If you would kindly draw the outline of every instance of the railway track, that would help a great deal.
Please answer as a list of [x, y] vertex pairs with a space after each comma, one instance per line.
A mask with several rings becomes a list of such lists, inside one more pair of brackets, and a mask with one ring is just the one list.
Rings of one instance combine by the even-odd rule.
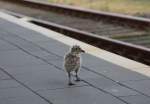
[[[136, 36], [148, 34], [146, 33], [148, 32], [142, 29], [141, 28], [145, 28], [147, 25], [144, 27], [140, 25], [130, 24], [130, 21], [125, 21], [124, 19], [122, 20], [126, 22], [120, 22], [120, 20], [115, 18], [116, 19], [106, 17], [98, 16], [90, 14], [86, 15], [81, 13], [80, 12], [79, 15], [77, 11], [72, 12], [74, 11], [69, 12], [67, 11], [69, 7], [65, 8], [67, 9], [66, 11], [62, 8], [55, 8], [55, 5], [52, 6], [48, 8], [48, 7], [40, 5], [37, 6], [36, 3], [38, 2], [33, 2], [36, 4], [31, 4], [34, 3], [27, 0], [24, 2], [21, 2], [24, 1], [25, 0], [1, 0], [0, 7], [1, 8], [9, 10], [23, 14], [29, 16], [39, 19], [41, 19], [52, 22], [62, 25], [88, 32], [102, 36], [113, 38], [115, 38], [123, 36]], [[133, 27], [135, 28], [130, 28]], [[139, 29], [140, 28], [140, 31]]]
[[[121, 16], [123, 15], [118, 15], [102, 13], [98, 13], [96, 12], [73, 8], [66, 7], [58, 5], [50, 5], [37, 2], [33, 2], [26, 0], [27, 1], [21, 0], [1, 0], [0, 3], [0, 8], [9, 10], [14, 11], [12, 12], [8, 12], [13, 15], [14, 15], [19, 18], [24, 18], [24, 15], [30, 16], [33, 17], [29, 22], [51, 29], [55, 31], [60, 32], [68, 36], [75, 38], [93, 45], [104, 49], [121, 55], [132, 59], [138, 61], [148, 64], [150, 64], [150, 49], [130, 44], [118, 41], [111, 39], [110, 38], [113, 38], [128, 42], [128, 41], [132, 43], [133, 40], [137, 40], [133, 37], [140, 37], [149, 36], [148, 32], [147, 31], [150, 26], [150, 21], [146, 19], [142, 19], [128, 16], [126, 17]], [[127, 37], [131, 37], [134, 39], [130, 41], [129, 41]], [[134, 44], [144, 44], [139, 42]], [[17, 14], [19, 13], [23, 14], [23, 15]], [[16, 13], [12, 13], [14, 12], [18, 12]], [[109, 37], [109, 38], [105, 38], [105, 37]], [[41, 19], [43, 20], [38, 20]]]

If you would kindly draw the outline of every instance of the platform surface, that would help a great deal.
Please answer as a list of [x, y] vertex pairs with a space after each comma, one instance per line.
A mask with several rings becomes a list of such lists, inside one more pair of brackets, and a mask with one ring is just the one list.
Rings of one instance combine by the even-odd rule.
[[[108, 55], [99, 54], [99, 57], [94, 56], [94, 51], [88, 52], [82, 55], [82, 61], [83, 61], [80, 73], [81, 82], [76, 82], [75, 81], [76, 85], [71, 87], [67, 85], [67, 76], [63, 68], [63, 59], [64, 55], [69, 51], [70, 46], [63, 43], [59, 41], [62, 37], [56, 37], [60, 39], [56, 40], [42, 34], [42, 32], [34, 31], [32, 29], [26, 28], [20, 25], [13, 23], [14, 21], [1, 15], [0, 18], [0, 104], [150, 104], [150, 67], [127, 59], [122, 58], [122, 64], [115, 64], [118, 56], [113, 56], [117, 58], [108, 61]], [[17, 18], [9, 16], [16, 20]], [[50, 32], [49, 34], [56, 35]], [[22, 21], [18, 19], [21, 24]]]

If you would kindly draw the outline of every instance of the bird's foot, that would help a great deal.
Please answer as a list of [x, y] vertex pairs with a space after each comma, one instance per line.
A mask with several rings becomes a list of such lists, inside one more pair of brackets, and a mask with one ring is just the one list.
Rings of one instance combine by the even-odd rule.
[[78, 78], [74, 81], [78, 82], [81, 81], [81, 80], [82, 79]]
[[71, 83], [68, 83], [69, 86], [72, 86], [76, 84], [69, 82]]

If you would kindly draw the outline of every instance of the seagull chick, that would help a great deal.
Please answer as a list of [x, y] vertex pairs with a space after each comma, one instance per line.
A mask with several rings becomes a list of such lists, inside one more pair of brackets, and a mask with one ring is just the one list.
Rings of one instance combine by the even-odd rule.
[[67, 54], [66, 55], [64, 59], [64, 67], [68, 75], [69, 80], [68, 81], [68, 85], [70, 85], [70, 86], [75, 84], [73, 82], [72, 84], [71, 77], [71, 72], [74, 71], [76, 75], [75, 74], [76, 78], [76, 81], [80, 81], [79, 77], [78, 76], [78, 72], [80, 68], [81, 60], [80, 55], [81, 53], [85, 53], [86, 52], [79, 47], [81, 46], [75, 45], [71, 48], [71, 49], [69, 53]]

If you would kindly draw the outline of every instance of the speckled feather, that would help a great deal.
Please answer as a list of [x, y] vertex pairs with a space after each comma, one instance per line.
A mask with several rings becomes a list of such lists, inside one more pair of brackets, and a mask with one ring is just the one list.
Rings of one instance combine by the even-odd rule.
[[71, 48], [71, 49], [69, 53], [65, 55], [64, 62], [64, 67], [67, 73], [68, 73], [68, 77], [69, 81], [68, 79], [68, 85], [70, 85], [70, 86], [75, 84], [73, 82], [72, 84], [71, 77], [71, 72], [74, 71], [75, 73], [76, 81], [80, 81], [80, 78], [78, 76], [78, 72], [80, 68], [81, 60], [80, 54], [83, 53], [84, 53], [86, 52], [79, 47], [81, 46], [75, 45]]
[[75, 55], [71, 53], [68, 53], [65, 57], [65, 61], [64, 66], [67, 72], [69, 72], [79, 70], [80, 66], [81, 58], [80, 60], [80, 55]]

